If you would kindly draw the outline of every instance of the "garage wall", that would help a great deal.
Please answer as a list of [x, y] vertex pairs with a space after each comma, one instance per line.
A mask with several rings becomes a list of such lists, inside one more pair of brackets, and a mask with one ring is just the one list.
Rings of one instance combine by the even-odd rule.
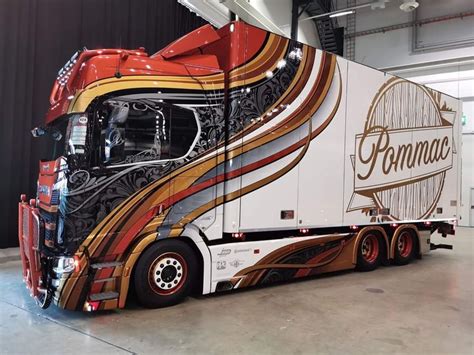
[[[265, 17], [275, 24], [283, 33], [287, 38], [291, 38], [291, 20], [292, 0], [248, 0], [249, 4], [258, 11], [261, 15]], [[315, 47], [320, 48], [319, 40], [314, 22], [312, 21], [303, 21], [299, 23], [298, 30], [298, 41]], [[249, 16], [244, 16], [246, 15], [243, 11], [241, 14], [242, 19], [256, 26], [260, 26], [257, 22]], [[300, 20], [308, 17], [306, 13], [302, 13]]]
[[144, 45], [149, 53], [153, 53], [175, 39], [204, 24], [204, 20], [191, 13], [175, 0], [50, 0], [46, 1], [32, 0], [0, 0], [0, 9], [0, 177], [0, 248], [17, 246], [17, 203], [21, 193], [28, 193], [29, 197], [34, 197], [38, 170], [38, 160], [49, 155], [42, 140], [33, 140], [29, 132], [31, 128], [43, 124], [43, 117], [48, 107], [48, 101], [52, 86], [58, 71], [76, 50], [85, 46], [90, 49], [99, 48], [137, 48]]
[[[455, 19], [427, 24], [417, 28], [417, 39], [415, 44], [413, 40], [413, 26], [397, 30], [355, 37], [355, 61], [364, 64], [380, 69], [449, 59], [465, 57], [474, 55], [474, 16], [469, 16], [461, 19]], [[401, 1], [393, 0], [385, 4], [385, 9], [371, 10], [370, 7], [357, 10], [356, 15], [356, 32], [363, 31], [410, 22], [414, 20], [415, 12], [406, 13], [399, 9]], [[420, 20], [465, 12], [474, 11], [474, 2], [470, 0], [416, 0], [421, 4], [416, 11], [416, 17]], [[337, 0], [337, 8], [347, 8], [347, 0]], [[339, 21], [343, 26], [348, 17], [340, 17]], [[462, 46], [461, 42], [471, 40], [471, 44]], [[447, 47], [455, 43], [459, 44], [459, 48]], [[367, 0], [357, 1], [357, 4], [367, 3]]]

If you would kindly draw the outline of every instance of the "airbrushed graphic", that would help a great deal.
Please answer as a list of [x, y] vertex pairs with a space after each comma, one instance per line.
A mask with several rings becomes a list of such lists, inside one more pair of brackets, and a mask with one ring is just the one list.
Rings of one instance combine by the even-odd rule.
[[[356, 136], [356, 152], [353, 158], [354, 176], [354, 193], [347, 211], [376, 208], [391, 211], [384, 217], [392, 220], [419, 219], [427, 218], [435, 208], [442, 192], [446, 171], [453, 167], [453, 154], [456, 154], [453, 126], [456, 116], [456, 112], [442, 103], [441, 95], [431, 90], [395, 77], [388, 81], [381, 89], [371, 105], [363, 134]], [[423, 105], [416, 105], [419, 101]]]
[[233, 280], [235, 288], [239, 288], [288, 280], [295, 278], [310, 276], [324, 272], [339, 270], [342, 265], [330, 265], [339, 258], [343, 260], [351, 260], [341, 255], [345, 249], [351, 251], [355, 237], [353, 234], [339, 236], [320, 237], [293, 243], [277, 249], [261, 259], [255, 264], [242, 270], [235, 274]]
[[[459, 144], [456, 99], [240, 22], [234, 22], [217, 30], [206, 25], [150, 56], [142, 50], [80, 51], [61, 73], [53, 88], [47, 122], [60, 123], [67, 117], [69, 133], [76, 121], [81, 124], [70, 145], [80, 153], [66, 153], [53, 161], [40, 163], [37, 206], [20, 202], [19, 242], [30, 246], [22, 253], [25, 279], [34, 275], [35, 282], [27, 282], [35, 297], [41, 292], [33, 286], [48, 284], [58, 307], [74, 310], [104, 310], [124, 307], [132, 279], [139, 296], [146, 298], [149, 286], [153, 296], [183, 297], [196, 287], [204, 294], [360, 267], [363, 261], [371, 262], [365, 271], [384, 262], [399, 261], [402, 248], [407, 253], [404, 262], [430, 249], [430, 233], [441, 227], [447, 234], [458, 209]], [[31, 241], [40, 241], [42, 230], [48, 254], [40, 254]], [[171, 304], [156, 299], [147, 303], [153, 307]], [[60, 258], [67, 260], [69, 269], [61, 271]], [[31, 232], [34, 219], [37, 223], [36, 231]]]
[[[128, 168], [106, 178], [95, 180], [86, 174], [71, 191], [84, 191], [76, 196], [76, 207], [70, 209], [79, 216], [74, 220], [81, 220], [78, 232], [89, 234], [78, 250], [85, 250], [93, 259], [115, 254], [114, 260], [122, 260], [134, 252], [133, 245], [144, 238], [157, 239], [179, 236], [187, 225], [209, 211], [224, 203], [261, 188], [282, 176], [295, 167], [302, 158], [310, 143], [330, 122], [338, 108], [342, 91], [342, 84], [335, 57], [327, 53], [317, 55], [314, 49], [270, 34], [261, 47], [272, 48], [272, 59], [261, 62], [258, 56], [236, 79], [246, 79], [240, 86], [231, 85], [229, 118], [226, 122], [223, 112], [222, 94], [219, 90], [205, 91], [206, 99], [215, 102], [215, 106], [200, 108], [202, 96], [187, 93], [178, 99], [170, 93], [167, 98], [177, 104], [196, 110], [204, 132], [191, 155], [185, 160], [164, 164], [145, 164]], [[66, 308], [80, 307], [82, 299], [70, 296], [72, 289], [78, 287], [82, 279], [80, 275], [75, 275], [63, 281], [59, 289], [61, 305]], [[232, 187], [232, 179], [247, 176], [251, 177], [253, 172], [257, 175], [246, 185], [224, 192], [224, 180]], [[129, 100], [159, 100], [165, 98], [164, 89], [158, 98], [149, 93], [130, 96]], [[310, 76], [314, 78], [308, 92], [298, 103], [297, 98]], [[96, 272], [95, 279], [110, 277], [113, 270], [105, 270]], [[271, 167], [270, 173], [258, 178], [259, 168]], [[280, 167], [275, 163], [293, 154], [297, 154]], [[93, 229], [84, 228], [84, 221], [90, 218]], [[152, 211], [157, 205], [164, 210], [159, 216]], [[270, 79], [261, 75], [269, 70], [275, 72]], [[224, 136], [229, 135], [228, 148], [224, 150]], [[286, 65], [278, 69], [277, 62], [285, 60]], [[239, 168], [232, 171], [230, 162]], [[272, 120], [276, 121], [275, 125], [267, 125]], [[301, 53], [297, 58], [293, 53]]]

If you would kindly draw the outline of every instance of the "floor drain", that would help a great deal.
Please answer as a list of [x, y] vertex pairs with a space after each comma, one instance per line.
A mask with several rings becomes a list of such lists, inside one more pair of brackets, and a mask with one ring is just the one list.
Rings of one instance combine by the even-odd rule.
[[373, 293], [384, 293], [384, 290], [383, 289], [375, 288], [367, 288], [366, 291]]

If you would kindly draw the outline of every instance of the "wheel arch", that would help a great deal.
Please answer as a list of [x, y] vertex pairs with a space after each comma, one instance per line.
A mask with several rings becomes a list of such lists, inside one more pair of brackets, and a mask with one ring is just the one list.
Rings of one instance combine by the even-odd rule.
[[152, 246], [163, 241], [168, 239], [179, 240], [188, 245], [194, 252], [200, 268], [201, 281], [196, 286], [193, 293], [210, 293], [210, 272], [206, 274], [206, 267], [210, 269], [210, 254], [208, 249], [202, 238], [199, 234], [199, 230], [195, 227], [191, 228], [187, 226], [179, 237], [175, 237], [158, 239], [158, 232], [152, 233], [142, 238], [133, 248], [124, 261], [124, 265], [121, 277], [119, 299], [119, 308], [124, 308], [130, 289], [131, 280], [133, 279], [136, 265], [138, 260], [142, 254]]
[[206, 294], [211, 292], [210, 286], [211, 284], [211, 256], [210, 251], [201, 233], [199, 228], [193, 224], [187, 224], [181, 234], [180, 238], [192, 248], [197, 256], [198, 261], [200, 268], [200, 281], [194, 290], [194, 293], [202, 294]]
[[357, 264], [358, 252], [359, 245], [361, 241], [363, 236], [368, 232], [371, 231], [375, 231], [379, 233], [382, 237], [384, 241], [385, 244], [384, 253], [385, 258], [388, 258], [389, 252], [390, 252], [389, 247], [390, 245], [386, 231], [380, 226], [367, 226], [363, 228], [362, 228], [358, 233], [355, 240], [353, 252], [352, 262], [355, 266]]
[[398, 226], [393, 235], [391, 239], [390, 248], [390, 252], [389, 256], [390, 260], [394, 260], [395, 256], [396, 241], [401, 232], [408, 229], [412, 231], [416, 237], [415, 238], [415, 248], [416, 256], [419, 256], [420, 252], [420, 237], [418, 229], [415, 224], [405, 224]]

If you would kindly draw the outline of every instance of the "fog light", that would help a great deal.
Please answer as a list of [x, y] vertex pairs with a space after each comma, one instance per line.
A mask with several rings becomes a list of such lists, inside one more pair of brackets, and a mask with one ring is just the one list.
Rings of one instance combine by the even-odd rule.
[[88, 312], [97, 311], [100, 305], [100, 301], [88, 301], [89, 302], [86, 302], [85, 307]]
[[57, 273], [69, 273], [80, 270], [79, 269], [79, 259], [76, 257], [68, 257], [62, 256], [64, 257], [60, 257], [55, 260], [55, 266], [53, 267], [53, 271]]

